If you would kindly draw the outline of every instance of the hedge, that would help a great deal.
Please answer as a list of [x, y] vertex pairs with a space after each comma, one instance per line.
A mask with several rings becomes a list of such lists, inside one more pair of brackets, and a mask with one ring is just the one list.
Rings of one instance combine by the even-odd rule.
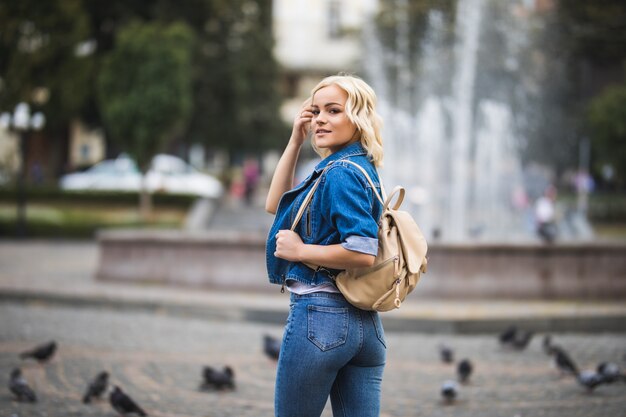
[[[65, 216], [59, 221], [29, 216], [26, 227], [26, 236], [31, 237], [89, 238], [94, 237], [97, 230], [110, 227], [139, 228], [143, 227], [158, 228], [177, 228], [182, 225], [171, 222], [158, 222], [144, 223], [137, 221], [106, 222], [101, 219], [85, 218], [81, 216]], [[28, 187], [24, 190], [28, 204], [34, 203], [67, 206], [84, 206], [87, 211], [90, 205], [96, 205], [100, 207], [139, 206], [139, 194], [135, 192], [89, 191], [71, 191], [61, 190], [56, 187]], [[156, 209], [162, 208], [188, 210], [198, 197], [193, 195], [154, 193], [153, 198], [153, 203]], [[14, 216], [7, 218], [0, 217], [0, 237], [12, 237], [16, 235], [16, 224]], [[0, 189], [0, 203], [16, 204], [17, 189], [4, 187]]]
[[[56, 187], [25, 187], [25, 192], [27, 201], [37, 202], [64, 203], [92, 203], [116, 205], [138, 204], [139, 198], [139, 193], [135, 192], [103, 191], [74, 191], [62, 190]], [[175, 194], [153, 193], [153, 204], [161, 206], [187, 208], [199, 197], [195, 195], [187, 194]], [[0, 188], [0, 202], [15, 202], [17, 197], [17, 190], [14, 188], [5, 188]]]

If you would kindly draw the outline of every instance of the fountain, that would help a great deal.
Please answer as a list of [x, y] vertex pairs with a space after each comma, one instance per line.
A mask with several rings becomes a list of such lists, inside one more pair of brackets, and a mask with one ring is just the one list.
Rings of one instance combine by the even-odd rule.
[[556, 245], [543, 245], [535, 235], [532, 210], [533, 202], [550, 182], [545, 177], [529, 175], [522, 162], [522, 152], [536, 115], [543, 91], [541, 77], [533, 78], [533, 69], [526, 67], [537, 55], [538, 46], [533, 36], [545, 26], [541, 15], [534, 14], [534, 2], [517, 0], [453, 0], [446, 2], [430, 2], [415, 0], [380, 0], [381, 9], [364, 28], [363, 39], [367, 52], [363, 57], [364, 78], [373, 86], [379, 98], [379, 110], [384, 120], [385, 166], [381, 174], [386, 185], [402, 184], [408, 191], [403, 208], [412, 213], [429, 241], [429, 271], [419, 289], [422, 296], [578, 298], [622, 297], [626, 290], [623, 255], [625, 248], [620, 244], [592, 241], [589, 227], [580, 227], [572, 233], [563, 225]]
[[[517, 84], [518, 55], [523, 52], [528, 36], [513, 15], [501, 12], [507, 7], [512, 10], [520, 1], [458, 0], [455, 12], [433, 8], [427, 12], [421, 39], [413, 39], [409, 19], [409, 1], [397, 0], [394, 4], [393, 25], [377, 32], [375, 20], [365, 28], [364, 40], [370, 52], [364, 58], [365, 75], [379, 95], [381, 114], [386, 123], [384, 128], [386, 160], [391, 161], [383, 171], [385, 183], [404, 185], [408, 192], [411, 211], [419, 221], [427, 237], [440, 237], [449, 242], [477, 241], [519, 241], [532, 239], [533, 233], [525, 223], [523, 208], [513, 205], [513, 196], [524, 189], [522, 169], [518, 153], [520, 137], [513, 127], [522, 123], [526, 115], [518, 109], [513, 112]], [[391, 41], [381, 42], [381, 31], [393, 34]], [[490, 50], [494, 44], [500, 46], [495, 50]]]

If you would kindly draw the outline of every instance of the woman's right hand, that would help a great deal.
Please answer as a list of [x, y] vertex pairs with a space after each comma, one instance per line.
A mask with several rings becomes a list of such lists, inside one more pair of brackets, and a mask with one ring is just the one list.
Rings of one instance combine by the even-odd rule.
[[313, 116], [311, 105], [311, 100], [307, 99], [302, 105], [294, 120], [291, 138], [292, 141], [301, 146], [304, 142], [310, 130], [311, 121]]

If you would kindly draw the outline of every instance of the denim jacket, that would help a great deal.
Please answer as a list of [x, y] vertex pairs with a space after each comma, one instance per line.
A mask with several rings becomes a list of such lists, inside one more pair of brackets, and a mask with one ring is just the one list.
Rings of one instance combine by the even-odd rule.
[[330, 245], [339, 243], [346, 249], [373, 255], [377, 255], [378, 245], [378, 221], [382, 211], [382, 207], [365, 176], [355, 166], [339, 160], [347, 158], [364, 168], [380, 192], [380, 186], [377, 173], [360, 142], [355, 142], [332, 154], [320, 162], [311, 174], [297, 186], [281, 196], [273, 224], [269, 232], [266, 245], [266, 262], [270, 283], [285, 285], [285, 280], [293, 280], [314, 286], [330, 282], [341, 270], [320, 267], [314, 270], [299, 262], [292, 262], [273, 256], [276, 249], [276, 235], [279, 230], [290, 229], [300, 206], [306, 195], [327, 165], [333, 163], [325, 172], [315, 193], [295, 230], [306, 244]]

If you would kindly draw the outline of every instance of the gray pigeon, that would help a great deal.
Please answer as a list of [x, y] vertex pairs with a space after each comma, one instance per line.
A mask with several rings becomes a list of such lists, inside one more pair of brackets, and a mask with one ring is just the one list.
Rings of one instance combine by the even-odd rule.
[[458, 387], [455, 381], [450, 380], [446, 380], [442, 385], [441, 390], [441, 395], [443, 399], [446, 403], [450, 404], [455, 401], [455, 400], [458, 395]]
[[545, 354], [549, 356], [552, 356], [555, 352], [553, 351], [553, 347], [551, 335], [547, 334], [543, 336], [542, 344], [542, 348]]
[[556, 346], [551, 347], [554, 351], [554, 361], [557, 368], [561, 373], [575, 375], [573, 376], [578, 376], [580, 373], [577, 366], [565, 350]]
[[92, 398], [100, 398], [102, 394], [106, 391], [108, 384], [108, 380], [109, 376], [108, 372], [103, 371], [98, 374], [95, 378], [89, 385], [84, 395], [83, 399], [83, 403], [87, 404], [90, 403]]
[[12, 370], [10, 377], [8, 386], [10, 390], [20, 402], [30, 402], [34, 403], [37, 402], [36, 394], [30, 387], [26, 381], [23, 377], [20, 369], [17, 368]]
[[57, 344], [54, 340], [45, 344], [36, 347], [31, 350], [20, 353], [20, 358], [23, 359], [31, 358], [34, 359], [40, 363], [44, 363], [49, 361], [57, 350]]
[[579, 384], [586, 388], [588, 392], [592, 392], [596, 387], [604, 383], [604, 380], [601, 375], [591, 370], [587, 370], [582, 372], [576, 377]]
[[109, 397], [110, 403], [114, 410], [124, 416], [131, 414], [136, 414], [143, 417], [147, 415], [144, 410], [139, 407], [134, 401], [134, 400], [125, 393], [117, 386], [115, 386]]
[[454, 353], [451, 347], [448, 346], [442, 343], [439, 346], [439, 351], [441, 360], [445, 363], [452, 363], [454, 360]]
[[270, 358], [274, 360], [278, 360], [280, 352], [281, 341], [269, 335], [264, 335], [264, 341], [263, 345], [264, 353]]
[[203, 368], [203, 382], [200, 388], [204, 390], [211, 388], [216, 390], [229, 389], [235, 389], [234, 374], [233, 369], [229, 366], [225, 366], [222, 371], [220, 371], [208, 366]]
[[473, 370], [473, 366], [469, 359], [462, 359], [464, 360], [460, 361], [457, 367], [457, 374], [460, 382], [462, 383], [466, 383], [468, 382]]
[[501, 333], [500, 333], [499, 337], [499, 341], [501, 345], [507, 345], [511, 344], [515, 337], [517, 333], [517, 327], [513, 325], [511, 325]]
[[609, 384], [620, 381], [625, 378], [620, 371], [619, 365], [613, 362], [601, 362], [597, 367], [597, 373], [602, 377], [604, 382]]

